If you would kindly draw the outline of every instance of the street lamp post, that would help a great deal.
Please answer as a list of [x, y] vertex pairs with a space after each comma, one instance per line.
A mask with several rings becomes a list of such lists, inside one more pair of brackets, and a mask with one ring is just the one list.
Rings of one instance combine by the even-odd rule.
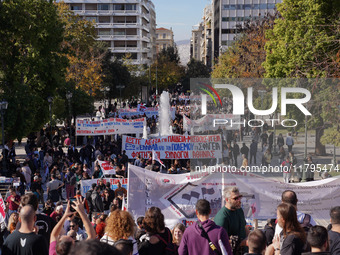
[[51, 143], [52, 141], [52, 108], [53, 96], [52, 98], [51, 96], [47, 98], [49, 104], [49, 108], [50, 122], [50, 131]]
[[[308, 159], [307, 158], [307, 141], [308, 143], [307, 136], [308, 130], [307, 126], [308, 122], [308, 118], [306, 114], [305, 116], [305, 130], [304, 151], [304, 160]], [[311, 171], [309, 170], [311, 169], [306, 168], [306, 164], [304, 164], [302, 170], [302, 182], [306, 182], [307, 174], [307, 170]], [[312, 101], [309, 101], [306, 106], [307, 106], [307, 110], [309, 107], [312, 103]]]
[[1, 102], [0, 103], [1, 113], [2, 131], [2, 136], [3, 152], [2, 150], [3, 157], [2, 161], [3, 165], [3, 173], [7, 173], [6, 164], [7, 157], [5, 157], [5, 142], [4, 125], [4, 118], [5, 110], [6, 110], [8, 106], [8, 102], [4, 100]]
[[[273, 133], [274, 131], [273, 139], [274, 147], [273, 154], [276, 155], [277, 155], [276, 146], [276, 125], [277, 124], [273, 123]], [[275, 112], [274, 114], [274, 119], [275, 117]]]
[[66, 97], [68, 101], [69, 108], [70, 124], [70, 139], [72, 143], [72, 116], [71, 103], [71, 99], [73, 95], [69, 90], [66, 95]]
[[[266, 90], [258, 90], [258, 93], [260, 94], [261, 100], [262, 105], [263, 103], [263, 99], [266, 92]], [[263, 134], [263, 124], [261, 128], [262, 132]], [[263, 115], [262, 118], [263, 120]]]
[[125, 85], [117, 85], [116, 88], [119, 89], [120, 93], [120, 99], [122, 103], [122, 101], [121, 90], [125, 88]]

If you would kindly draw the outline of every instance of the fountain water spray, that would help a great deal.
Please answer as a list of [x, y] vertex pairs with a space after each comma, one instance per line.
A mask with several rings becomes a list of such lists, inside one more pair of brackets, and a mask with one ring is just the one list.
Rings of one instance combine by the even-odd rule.
[[172, 129], [170, 117], [171, 117], [170, 110], [170, 104], [169, 93], [164, 91], [161, 95], [160, 98], [160, 99], [159, 120], [158, 118], [159, 126], [159, 132], [160, 136], [165, 136], [172, 135]]

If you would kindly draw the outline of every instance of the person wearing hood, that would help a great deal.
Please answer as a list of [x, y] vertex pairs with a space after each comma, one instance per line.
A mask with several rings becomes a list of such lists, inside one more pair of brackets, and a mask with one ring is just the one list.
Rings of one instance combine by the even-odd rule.
[[[186, 255], [197, 254], [212, 255], [216, 254], [216, 249], [218, 254], [225, 254], [226, 251], [228, 255], [233, 253], [229, 242], [229, 238], [227, 233], [225, 229], [215, 224], [209, 217], [211, 213], [210, 203], [206, 199], [201, 199], [197, 201], [196, 208], [196, 213], [198, 221], [187, 228], [184, 233], [178, 250], [178, 255]], [[211, 241], [212, 245], [209, 245], [209, 240]]]

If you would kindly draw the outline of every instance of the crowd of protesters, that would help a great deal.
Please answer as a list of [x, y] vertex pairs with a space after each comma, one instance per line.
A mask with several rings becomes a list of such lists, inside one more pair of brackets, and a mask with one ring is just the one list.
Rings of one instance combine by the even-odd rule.
[[[164, 216], [159, 208], [153, 206], [135, 222], [129, 212], [122, 210], [127, 191], [122, 185], [122, 180], [117, 182], [117, 188], [113, 190], [111, 184], [105, 181], [99, 161], [108, 161], [117, 173], [108, 177], [121, 178], [128, 178], [128, 162], [151, 171], [172, 174], [179, 174], [193, 171], [189, 160], [170, 160], [162, 162], [151, 154], [146, 159], [137, 154], [136, 159], [130, 159], [122, 149], [122, 141], [120, 135], [92, 138], [88, 137], [86, 141], [79, 141], [80, 147], [75, 147], [75, 133], [74, 126], [67, 126], [60, 128], [50, 126], [36, 134], [30, 134], [25, 148], [26, 156], [23, 162], [16, 160], [15, 143], [6, 144], [3, 154], [9, 169], [5, 174], [19, 180], [18, 185], [10, 188], [5, 200], [6, 205], [5, 220], [1, 225], [1, 236], [2, 254], [156, 254], [225, 254], [241, 254], [239, 247], [249, 247], [249, 254], [300, 254], [304, 251], [316, 251], [325, 252], [330, 249], [332, 254], [339, 254], [340, 232], [340, 210], [338, 206], [331, 210], [332, 228], [329, 233], [330, 242], [317, 240], [315, 232], [325, 234], [322, 228], [309, 228], [310, 232], [304, 231], [296, 217], [296, 204], [285, 201], [277, 207], [277, 221], [270, 221], [266, 227], [274, 230], [276, 222], [282, 229], [281, 237], [267, 237], [256, 231], [249, 233], [239, 210], [240, 196], [238, 190], [230, 191], [224, 194], [226, 205], [216, 217], [215, 222], [210, 219], [211, 207], [207, 200], [198, 200], [196, 207], [197, 223], [187, 228], [180, 222], [171, 230], [166, 227]], [[297, 164], [297, 159], [294, 155], [294, 139], [290, 132], [285, 138], [281, 133], [276, 139], [266, 124], [261, 128], [253, 128], [247, 127], [240, 130], [228, 130], [224, 128], [198, 133], [203, 135], [210, 134], [222, 134], [222, 158], [220, 162], [212, 158], [213, 163], [222, 163], [239, 167], [246, 167], [251, 164], [267, 166], [277, 159], [277, 164], [288, 167], [289, 171], [284, 173], [285, 183], [292, 180], [292, 170]], [[172, 92], [170, 102], [176, 109], [175, 117], [171, 122], [173, 134], [184, 134], [183, 125], [183, 116], [200, 118], [198, 111], [190, 106], [189, 95]], [[119, 117], [117, 103], [106, 108], [100, 107], [95, 114], [96, 118]], [[83, 197], [80, 191], [80, 180], [97, 179]], [[157, 133], [157, 115], [147, 119], [148, 130], [150, 134]], [[220, 111], [232, 112], [232, 103], [227, 101]], [[134, 99], [121, 107], [137, 107], [138, 102]], [[239, 143], [245, 136], [249, 136], [251, 144]], [[157, 98], [153, 97], [149, 106], [157, 106]], [[315, 164], [309, 156], [305, 161], [309, 164]], [[214, 111], [213, 105], [209, 102], [208, 111]], [[274, 156], [275, 144], [279, 153]], [[146, 117], [146, 115], [138, 115], [130, 118]], [[226, 218], [237, 217], [237, 222]], [[248, 245], [245, 241], [248, 235]]]
[[[130, 213], [122, 209], [117, 198], [126, 192], [120, 185], [114, 193], [105, 183], [101, 182], [93, 185], [84, 199], [78, 191], [76, 196], [70, 199], [64, 204], [60, 201], [55, 204], [51, 201], [46, 201], [44, 209], [40, 207], [37, 195], [29, 191], [23, 196], [18, 195], [16, 189], [12, 187], [6, 201], [8, 206], [5, 220], [1, 225], [1, 233], [0, 242], [3, 254], [36, 254], [49, 255], [87, 254], [154, 255], [177, 254], [181, 255], [190, 254], [228, 254], [232, 255], [249, 254], [287, 255], [294, 254], [340, 254], [340, 206], [331, 207], [329, 227], [317, 226], [312, 215], [304, 213], [298, 210], [298, 199], [296, 193], [292, 190], [287, 190], [282, 193], [282, 201], [277, 207], [277, 219], [269, 219], [264, 230], [253, 230], [247, 225], [241, 205], [242, 194], [236, 186], [225, 188], [223, 192], [224, 204], [212, 221], [210, 203], [204, 199], [197, 200], [195, 211], [198, 220], [188, 227], [179, 222], [170, 230], [165, 223], [166, 219], [158, 207], [150, 207], [145, 214], [135, 221]], [[112, 201], [106, 208], [106, 200]]]

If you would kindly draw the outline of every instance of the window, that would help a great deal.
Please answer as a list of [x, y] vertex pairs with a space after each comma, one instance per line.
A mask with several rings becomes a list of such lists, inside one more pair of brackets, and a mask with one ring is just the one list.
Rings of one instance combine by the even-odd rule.
[[100, 16], [99, 19], [99, 23], [110, 23], [110, 16]]
[[137, 41], [127, 41], [127, 47], [134, 48], [138, 47], [137, 46]]
[[114, 4], [113, 6], [113, 10], [124, 10], [124, 5], [120, 4]]
[[88, 21], [92, 21], [96, 23], [97, 23], [98, 19], [97, 17], [93, 16], [88, 16], [84, 18]]
[[126, 35], [137, 35], [137, 29], [126, 29]]
[[82, 8], [81, 4], [72, 4], [70, 7], [71, 10], [82, 10]]
[[85, 10], [97, 10], [97, 4], [86, 4], [85, 6]]
[[125, 17], [115, 16], [113, 18], [113, 23], [115, 23], [124, 24], [125, 22]]
[[166, 49], [167, 48], [165, 43], [164, 45], [163, 43], [163, 49]]
[[109, 10], [109, 5], [107, 4], [98, 4], [98, 10]]
[[125, 48], [125, 41], [114, 41], [114, 45], [115, 49], [116, 47], [121, 48]]
[[167, 34], [163, 33], [163, 39], [166, 39], [166, 35]]
[[125, 35], [126, 34], [125, 29], [115, 29], [114, 31], [114, 35]]
[[276, 5], [275, 7], [275, 4], [268, 4], [268, 9], [275, 9]]
[[110, 29], [99, 29], [98, 31], [98, 35], [110, 35]]
[[267, 9], [267, 4], [260, 4], [260, 9]]
[[125, 10], [136, 10], [136, 4], [126, 4], [125, 6]]
[[126, 23], [137, 23], [137, 18], [135, 17], [126, 17]]

